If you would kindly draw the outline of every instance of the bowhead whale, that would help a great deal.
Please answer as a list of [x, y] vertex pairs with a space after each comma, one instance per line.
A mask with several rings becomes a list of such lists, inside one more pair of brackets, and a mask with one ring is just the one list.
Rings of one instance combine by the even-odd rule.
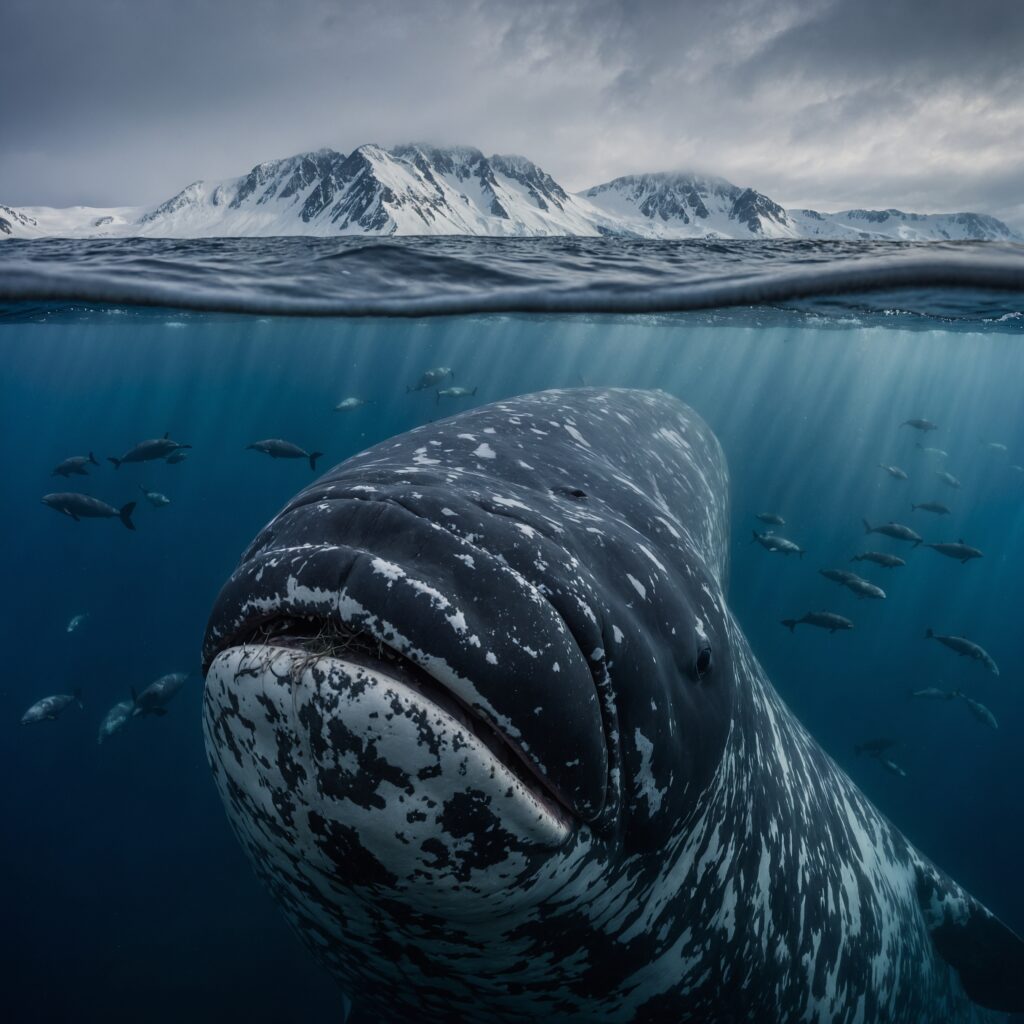
[[475, 409], [386, 441], [340, 464], [298, 495], [257, 537], [215, 602], [205, 640], [204, 730], [213, 773], [232, 825], [258, 872], [308, 946], [370, 1018], [388, 1021], [978, 1022], [1024, 1006], [1024, 943], [902, 837], [835, 765], [778, 698], [727, 607], [728, 475], [719, 443], [697, 414], [661, 392], [582, 389], [540, 393]]

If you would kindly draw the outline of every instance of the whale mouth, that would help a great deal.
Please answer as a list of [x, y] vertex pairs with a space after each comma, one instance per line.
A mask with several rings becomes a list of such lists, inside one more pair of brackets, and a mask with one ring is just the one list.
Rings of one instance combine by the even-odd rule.
[[591, 825], [601, 821], [617, 784], [611, 767], [617, 742], [612, 697], [602, 656], [606, 646], [598, 619], [586, 600], [580, 608], [555, 578], [551, 587], [518, 571], [474, 537], [473, 544], [390, 500], [369, 500], [333, 494], [314, 504], [303, 502], [281, 516], [256, 539], [218, 595], [207, 626], [203, 652], [204, 672], [227, 647], [284, 641], [313, 653], [335, 654], [340, 662], [351, 652], [370, 659], [384, 671], [401, 672], [420, 687], [428, 712], [437, 704], [459, 712], [489, 748], [516, 768], [515, 789], [521, 776], [532, 791], [545, 790], [549, 801], [572, 809], [573, 820]]
[[575, 829], [581, 821], [568, 798], [531, 763], [518, 744], [478, 709], [468, 703], [422, 666], [371, 633], [329, 620], [282, 615], [261, 622], [244, 636], [222, 645], [220, 651], [239, 645], [287, 649], [300, 652], [311, 660], [328, 659], [377, 672], [401, 684], [427, 706], [446, 715], [474, 737], [523, 787], [543, 809], [565, 829]]

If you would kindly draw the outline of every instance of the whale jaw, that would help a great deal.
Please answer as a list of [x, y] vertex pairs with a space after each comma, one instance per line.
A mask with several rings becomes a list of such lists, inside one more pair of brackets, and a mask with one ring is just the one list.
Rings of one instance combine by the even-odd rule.
[[405, 904], [427, 903], [434, 912], [450, 901], [452, 914], [473, 914], [480, 901], [466, 898], [466, 890], [484, 895], [511, 893], [539, 858], [568, 842], [575, 826], [567, 813], [458, 707], [423, 689], [396, 666], [358, 657], [322, 656], [291, 646], [249, 644], [225, 649], [209, 667], [204, 700], [204, 727], [208, 755], [230, 819], [261, 874], [269, 874], [273, 889], [291, 888], [291, 901], [328, 903], [383, 891]]

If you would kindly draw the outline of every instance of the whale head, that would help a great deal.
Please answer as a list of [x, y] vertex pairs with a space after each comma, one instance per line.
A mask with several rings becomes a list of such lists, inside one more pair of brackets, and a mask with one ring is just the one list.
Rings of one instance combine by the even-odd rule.
[[724, 459], [714, 435], [692, 411], [663, 393], [589, 390], [538, 394], [488, 406], [410, 432], [345, 461], [299, 495], [259, 534], [216, 600], [205, 639], [204, 730], [214, 776], [235, 831], [262, 877], [310, 947], [352, 991], [383, 999], [391, 1018], [424, 1013], [484, 1020], [481, 999], [497, 1017], [515, 1007], [583, 1006], [599, 974], [648, 961], [656, 938], [640, 929], [628, 947], [616, 942], [627, 927], [608, 923], [620, 901], [650, 899], [661, 871], [655, 852], [677, 841], [721, 761], [743, 665], [723, 595], [727, 564], [728, 482]]

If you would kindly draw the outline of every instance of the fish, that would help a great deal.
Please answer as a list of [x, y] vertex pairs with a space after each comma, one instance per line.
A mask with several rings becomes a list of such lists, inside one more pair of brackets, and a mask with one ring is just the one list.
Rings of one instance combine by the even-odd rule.
[[155, 507], [165, 507], [171, 504], [171, 500], [165, 495], [159, 492], [151, 491], [144, 486], [140, 484], [140, 490], [151, 505]]
[[915, 442], [915, 447], [922, 451], [924, 454], [937, 459], [944, 459], [948, 458], [948, 453], [944, 450], [933, 447], [927, 447], [922, 445], [918, 442]]
[[846, 587], [855, 593], [860, 597], [885, 598], [885, 591], [854, 573], [842, 570], [832, 569], [821, 569], [819, 573], [830, 580]]
[[866, 754], [875, 760], [891, 774], [901, 777], [907, 777], [907, 772], [899, 764], [885, 755], [890, 750], [899, 745], [897, 741], [886, 736], [867, 740], [855, 746], [854, 751], [856, 755]]
[[421, 391], [434, 388], [438, 383], [446, 377], [454, 377], [454, 371], [449, 367], [437, 367], [425, 371], [415, 385], [405, 387], [407, 393]]
[[1008, 445], [998, 442], [984, 441], [980, 443], [988, 450], [997, 454], [1008, 454]]
[[936, 633], [929, 627], [925, 634], [925, 639], [934, 639], [963, 657], [968, 657], [981, 663], [991, 673], [996, 676], [1000, 674], [998, 666], [988, 653], [979, 645], [963, 637], [954, 635], [941, 635]]
[[60, 475], [66, 477], [73, 475], [89, 475], [88, 465], [100, 465], [93, 453], [89, 452], [88, 456], [73, 456], [65, 459], [54, 468], [51, 475]]
[[900, 744], [898, 740], [888, 737], [876, 737], [864, 741], [854, 746], [854, 753], [857, 755], [867, 754], [871, 756], [877, 756], [897, 747]]
[[781, 515], [774, 513], [763, 512], [755, 514], [755, 518], [764, 523], [769, 525], [782, 526], [786, 525], [786, 521]]
[[957, 489], [961, 488], [961, 482], [952, 473], [942, 470], [944, 471], [937, 471], [936, 474], [942, 481], [952, 488]]
[[317, 451], [311, 453], [287, 441], [279, 439], [267, 439], [247, 445], [247, 450], [254, 450], [266, 454], [275, 459], [280, 458], [292, 459], [303, 458], [308, 459], [311, 470], [316, 471], [316, 462], [324, 453]]
[[938, 429], [938, 424], [926, 419], [915, 418], [904, 421], [899, 426], [909, 426], [924, 433]]
[[900, 765], [896, 762], [888, 758], [880, 757], [876, 759], [889, 773], [902, 778], [907, 777], [907, 771]]
[[[377, 444], [301, 490], [255, 538], [213, 604], [203, 644], [203, 732], [214, 782], [237, 839], [307, 947], [370, 1021], [487, 1024], [502, 1022], [841, 1021], [894, 1024], [981, 1019], [983, 1007], [1011, 1011], [1024, 1006], [1024, 943], [900, 834], [826, 754], [777, 695], [728, 607], [729, 480], [721, 445], [697, 414], [664, 392], [596, 388], [550, 391], [483, 405]], [[842, 965], [834, 983], [821, 980], [830, 963]]]
[[71, 704], [76, 703], [82, 708], [81, 688], [77, 688], [70, 694], [61, 694], [49, 696], [38, 700], [28, 708], [21, 719], [20, 725], [36, 724], [45, 721], [55, 721]]
[[912, 543], [915, 547], [923, 542], [923, 538], [910, 528], [899, 523], [891, 522], [871, 527], [867, 519], [862, 519], [865, 533], [877, 533], [895, 539]]
[[164, 675], [148, 686], [140, 694], [132, 687], [133, 716], [151, 715], [164, 716], [167, 712], [167, 705], [170, 701], [179, 691], [188, 677], [188, 673], [177, 672]]
[[828, 580], [844, 585], [851, 579], [860, 578], [855, 574], [847, 571], [832, 569], [822, 569], [818, 572]]
[[905, 566], [906, 564], [905, 560], [896, 556], [887, 553], [874, 551], [867, 551], [851, 557], [851, 562], [862, 561], [870, 561], [883, 567], [888, 568], [893, 568]]
[[135, 531], [132, 515], [136, 506], [134, 501], [117, 508], [91, 496], [78, 493], [66, 493], [62, 492], [43, 495], [42, 503], [78, 522], [83, 518], [118, 518], [127, 529]]
[[66, 633], [72, 633], [77, 631], [85, 622], [90, 615], [87, 613], [78, 613], [71, 618], [68, 623], [66, 629]]
[[859, 577], [855, 577], [844, 582], [845, 586], [852, 591], [860, 598], [885, 599], [886, 595], [883, 589]]
[[943, 503], [933, 501], [911, 504], [912, 511], [923, 510], [931, 512], [938, 515], [947, 515], [951, 514], [951, 509]]
[[909, 479], [908, 474], [901, 468], [895, 465], [879, 464], [879, 468], [882, 468], [889, 475], [896, 479], [905, 481]]
[[934, 687], [930, 687], [914, 691], [910, 691], [909, 695], [914, 698], [936, 700], [950, 700], [955, 699], [958, 695], [960, 691], [952, 690], [947, 690]]
[[441, 397], [459, 398], [466, 397], [472, 397], [476, 395], [477, 389], [474, 385], [472, 389], [456, 386], [446, 388], [437, 390], [436, 395], [436, 399], [439, 404]]
[[183, 449], [190, 449], [192, 445], [174, 441], [166, 432], [163, 438], [151, 439], [140, 442], [119, 457], [107, 457], [109, 461], [117, 468], [126, 463], [136, 463], [164, 459]]
[[187, 459], [187, 455], [184, 451], [178, 450], [171, 453], [164, 461], [169, 465], [174, 465], [179, 464]]
[[828, 630], [830, 634], [842, 630], [851, 630], [855, 627], [852, 621], [836, 613], [825, 611], [808, 612], [799, 619], [787, 619], [781, 620], [781, 624], [787, 627], [791, 632], [795, 632], [795, 627], [800, 624], [806, 624]]
[[335, 407], [335, 411], [353, 411], [370, 404], [370, 401], [354, 396], [350, 396], [341, 400]]
[[124, 700], [111, 707], [101, 723], [98, 734], [97, 743], [101, 744], [107, 739], [126, 728], [133, 717], [135, 704], [130, 700]]
[[990, 709], [980, 702], [968, 696], [960, 691], [956, 691], [954, 695], [962, 698], [975, 718], [994, 729], [999, 729], [998, 721]]
[[978, 549], [967, 544], [961, 539], [955, 543], [928, 543], [924, 545], [947, 557], [959, 560], [963, 564], [972, 559], [983, 557], [983, 553]]
[[792, 541], [769, 532], [761, 533], [752, 530], [753, 539], [751, 543], [756, 542], [770, 552], [776, 552], [786, 555], [796, 553], [801, 559], [805, 551]]

